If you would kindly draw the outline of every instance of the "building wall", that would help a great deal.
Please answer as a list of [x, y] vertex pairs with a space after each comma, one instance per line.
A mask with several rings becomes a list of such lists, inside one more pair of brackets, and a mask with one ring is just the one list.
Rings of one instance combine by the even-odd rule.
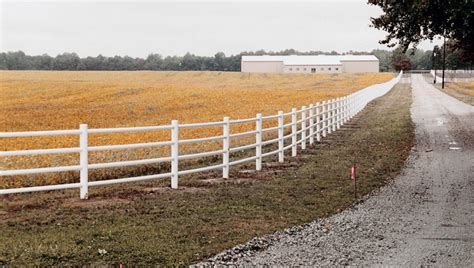
[[342, 71], [345, 73], [354, 73], [373, 72], [379, 72], [379, 61], [341, 61], [342, 65]]
[[241, 72], [262, 73], [282, 73], [283, 71], [283, 61], [242, 61], [241, 64]]
[[282, 61], [241, 61], [241, 72], [258, 73], [313, 73], [312, 68], [316, 69], [314, 73], [354, 73], [375, 72], [379, 72], [379, 61], [341, 61], [342, 65], [284, 65]]
[[[284, 73], [341, 73], [343, 69], [341, 65], [286, 65], [288, 66], [284, 66], [283, 71]], [[313, 71], [314, 68], [314, 72]]]

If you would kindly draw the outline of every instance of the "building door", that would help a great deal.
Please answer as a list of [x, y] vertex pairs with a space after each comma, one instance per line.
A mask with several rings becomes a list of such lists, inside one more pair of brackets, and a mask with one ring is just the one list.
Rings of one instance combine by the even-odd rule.
[[316, 72], [316, 68], [311, 68], [311, 73], [315, 73]]

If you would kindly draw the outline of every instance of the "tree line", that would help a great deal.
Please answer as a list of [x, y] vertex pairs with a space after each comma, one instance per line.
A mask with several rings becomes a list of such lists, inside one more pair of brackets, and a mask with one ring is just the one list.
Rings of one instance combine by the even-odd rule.
[[[46, 54], [35, 56], [27, 55], [22, 51], [0, 53], [0, 70], [139, 70], [172, 71], [206, 70], [211, 71], [240, 71], [242, 55], [341, 55], [335, 51], [328, 52], [318, 51], [301, 52], [293, 49], [289, 49], [276, 52], [262, 50], [245, 52], [235, 55], [227, 56], [222, 52], [217, 53], [213, 56], [199, 56], [189, 53], [182, 56], [170, 56], [164, 57], [159, 54], [151, 54], [144, 58], [124, 56], [107, 57], [102, 55], [81, 58], [75, 53], [64, 53], [53, 57]], [[433, 63], [439, 70], [441, 66], [441, 60], [443, 48], [435, 47], [436, 57], [432, 50], [410, 49], [405, 52], [400, 48], [393, 50], [376, 49], [369, 52], [351, 51], [342, 54], [364, 55], [373, 54], [380, 60], [380, 71], [384, 72], [415, 69], [427, 70], [433, 68]], [[465, 58], [463, 53], [454, 47], [450, 47], [448, 42], [446, 57], [446, 69], [472, 69], [472, 60]]]

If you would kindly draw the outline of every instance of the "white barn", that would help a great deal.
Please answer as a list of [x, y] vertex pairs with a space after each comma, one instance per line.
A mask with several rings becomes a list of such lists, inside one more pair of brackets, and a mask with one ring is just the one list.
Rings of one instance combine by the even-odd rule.
[[262, 56], [242, 56], [241, 65], [241, 72], [258, 73], [354, 73], [375, 72], [379, 72], [379, 59], [373, 55], [333, 55], [301, 56], [297, 55], [283, 56], [264, 55]]

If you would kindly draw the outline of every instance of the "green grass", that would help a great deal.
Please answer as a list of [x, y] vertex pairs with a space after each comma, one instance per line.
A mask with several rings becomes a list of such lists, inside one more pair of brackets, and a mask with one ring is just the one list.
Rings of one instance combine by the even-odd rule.
[[[360, 195], [364, 195], [383, 185], [398, 173], [406, 160], [414, 139], [414, 132], [409, 111], [411, 100], [409, 87], [401, 84], [384, 97], [374, 102], [351, 122], [316, 146], [305, 151], [303, 155], [282, 165], [272, 164], [259, 173], [243, 172], [245, 168], [252, 169], [251, 165], [233, 170], [229, 180], [211, 179], [220, 177], [217, 172], [188, 177], [180, 180], [180, 190], [164, 189], [168, 182], [155, 182], [119, 185], [108, 187], [92, 188], [90, 201], [79, 201], [77, 191], [39, 193], [2, 197], [0, 208], [0, 264], [19, 265], [102, 265], [106, 264], [115, 265], [121, 260], [126, 264], [145, 265], [184, 265], [197, 262], [254, 237], [270, 233], [294, 225], [301, 224], [336, 213], [354, 203], [352, 182], [349, 178], [350, 165], [354, 162], [358, 163]], [[103, 249], [108, 253], [100, 254], [98, 249]]]

